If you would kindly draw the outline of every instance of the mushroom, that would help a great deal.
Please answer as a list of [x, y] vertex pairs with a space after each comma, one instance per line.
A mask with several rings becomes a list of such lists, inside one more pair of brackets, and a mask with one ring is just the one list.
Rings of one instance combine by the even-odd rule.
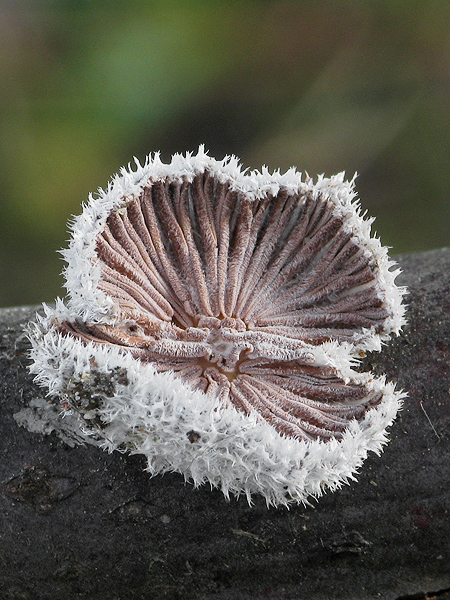
[[370, 236], [372, 219], [364, 220], [355, 196], [353, 181], [345, 182], [343, 174], [313, 181], [290, 168], [285, 174], [242, 170], [235, 156], [216, 161], [201, 146], [197, 154], [174, 155], [169, 165], [162, 163], [158, 154], [149, 156], [144, 165], [122, 170], [96, 198], [92, 197], [73, 223], [69, 248], [64, 251], [67, 302], [60, 300], [28, 327], [35, 380], [61, 399], [63, 407], [78, 414], [88, 434], [98, 437], [107, 450], [122, 449], [146, 455], [149, 474], [177, 471], [196, 485], [208, 482], [226, 494], [262, 494], [270, 506], [306, 501], [351, 480], [370, 450], [379, 453], [405, 394], [384, 378], [356, 371], [358, 360], [367, 351], [376, 350], [404, 325], [403, 289], [394, 283], [398, 271], [377, 238]]

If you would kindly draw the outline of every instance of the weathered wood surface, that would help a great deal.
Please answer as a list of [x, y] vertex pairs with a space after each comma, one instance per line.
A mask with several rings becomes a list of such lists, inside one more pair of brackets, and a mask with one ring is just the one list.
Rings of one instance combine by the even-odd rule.
[[391, 441], [381, 457], [371, 456], [364, 465], [356, 482], [310, 506], [268, 510], [260, 497], [250, 508], [244, 498], [227, 502], [218, 490], [194, 489], [177, 474], [148, 479], [142, 457], [105, 453], [93, 446], [70, 446], [54, 434], [37, 434], [17, 425], [15, 414], [43, 397], [43, 391], [35, 386], [27, 370], [27, 345], [20, 328], [35, 313], [33, 307], [0, 310], [0, 504], [0, 600], [112, 600], [163, 599], [179, 600], [346, 599], [450, 598], [450, 249], [397, 257], [404, 272], [399, 281], [409, 287], [409, 323], [402, 336], [392, 341], [381, 353], [368, 356], [365, 362], [378, 374], [385, 373], [410, 393], [403, 410], [390, 432]]

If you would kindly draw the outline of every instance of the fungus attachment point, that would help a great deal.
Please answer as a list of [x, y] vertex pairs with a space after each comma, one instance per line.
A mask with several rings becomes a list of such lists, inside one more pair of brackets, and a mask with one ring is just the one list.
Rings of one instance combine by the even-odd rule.
[[208, 481], [226, 493], [262, 493], [269, 504], [286, 504], [321, 495], [325, 487], [334, 489], [352, 477], [369, 450], [379, 452], [404, 395], [383, 379], [353, 369], [366, 350], [378, 350], [391, 333], [398, 334], [404, 321], [403, 290], [395, 285], [396, 271], [379, 241], [370, 235], [371, 221], [363, 220], [351, 183], [340, 176], [305, 181], [293, 168], [286, 173], [242, 172], [235, 157], [214, 161], [201, 146], [197, 155], [175, 155], [167, 166], [155, 154], [135, 170], [123, 170], [97, 198], [91, 199], [73, 225], [69, 249], [65, 251], [68, 298], [29, 327], [33, 362], [31, 369], [38, 381], [79, 414], [87, 429], [104, 440], [105, 448], [126, 448], [146, 455], [150, 474], [176, 469], [196, 484]]

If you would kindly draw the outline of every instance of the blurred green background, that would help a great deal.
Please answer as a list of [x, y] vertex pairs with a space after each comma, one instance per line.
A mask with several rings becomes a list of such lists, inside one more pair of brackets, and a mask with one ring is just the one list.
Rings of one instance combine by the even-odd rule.
[[9, 0], [0, 4], [0, 306], [50, 301], [62, 293], [61, 259], [55, 250], [67, 244], [67, 219], [81, 211], [81, 203], [134, 156], [143, 160], [147, 153], [159, 150], [166, 161], [173, 152], [193, 151], [203, 142], [216, 159], [233, 152], [251, 169], [266, 165], [284, 170], [293, 165], [312, 175], [345, 170], [350, 178], [358, 171], [357, 186], [363, 208], [377, 218], [375, 229], [394, 254], [450, 245], [450, 1], [416, 0], [220, 1]]

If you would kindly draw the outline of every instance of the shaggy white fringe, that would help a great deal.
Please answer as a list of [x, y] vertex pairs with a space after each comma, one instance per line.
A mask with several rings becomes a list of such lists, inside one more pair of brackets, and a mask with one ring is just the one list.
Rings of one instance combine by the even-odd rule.
[[[245, 494], [250, 502], [252, 493], [262, 494], [269, 505], [286, 505], [292, 502], [307, 502], [308, 497], [320, 497], [326, 489], [334, 490], [353, 478], [370, 450], [378, 454], [387, 440], [386, 430], [392, 423], [406, 395], [381, 378], [355, 372], [353, 367], [361, 350], [378, 350], [391, 333], [398, 334], [405, 321], [402, 297], [407, 291], [393, 283], [399, 272], [378, 239], [371, 236], [372, 219], [364, 219], [354, 192], [353, 181], [345, 182], [343, 173], [330, 178], [320, 176], [315, 184], [292, 167], [285, 174], [243, 170], [235, 156], [220, 161], [210, 158], [201, 145], [197, 154], [174, 155], [169, 165], [161, 162], [159, 154], [150, 155], [142, 166], [136, 159], [136, 169], [123, 169], [96, 198], [91, 195], [81, 214], [72, 222], [70, 246], [62, 253], [67, 263], [65, 270], [68, 306], [58, 299], [55, 310], [45, 307], [45, 316], [29, 326], [33, 364], [30, 369], [39, 384], [47, 387], [51, 396], [65, 396], [75, 380], [89, 386], [93, 372], [112, 376], [115, 368], [126, 369], [127, 385], [116, 382], [114, 394], [103, 399], [95, 413], [104, 425], [98, 432], [107, 450], [124, 449], [146, 455], [151, 475], [175, 470], [197, 485], [207, 482], [221, 489], [226, 496]], [[191, 180], [206, 169], [220, 180], [230, 182], [231, 187], [255, 198], [287, 188], [291, 193], [321, 195], [328, 198], [362, 248], [372, 257], [381, 296], [391, 316], [387, 321], [383, 333], [367, 330], [354, 337], [353, 344], [332, 342], [308, 348], [317, 364], [329, 365], [347, 381], [359, 382], [383, 393], [382, 401], [359, 421], [353, 420], [341, 439], [307, 442], [289, 438], [278, 433], [266, 422], [258, 420], [256, 413], [246, 416], [232, 406], [223, 407], [219, 401], [189, 387], [170, 373], [157, 373], [151, 365], [144, 365], [119, 348], [84, 343], [56, 332], [55, 325], [60, 321], [77, 319], [114, 324], [116, 317], [113, 301], [97, 287], [101, 273], [99, 265], [94, 263], [96, 238], [105, 225], [108, 214], [139, 195], [144, 187], [162, 178]], [[92, 435], [92, 429], [86, 427], [86, 435]]]

